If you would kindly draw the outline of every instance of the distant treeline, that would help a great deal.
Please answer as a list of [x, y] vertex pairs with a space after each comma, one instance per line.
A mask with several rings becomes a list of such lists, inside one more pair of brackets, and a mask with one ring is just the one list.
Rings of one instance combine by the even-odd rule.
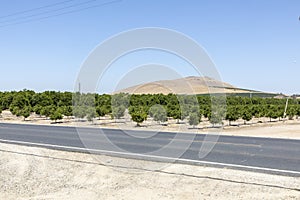
[[[118, 94], [113, 95], [103, 94], [85, 94], [66, 92], [47, 91], [39, 93], [28, 90], [14, 92], [0, 92], [0, 113], [4, 110], [10, 110], [13, 115], [22, 116], [26, 119], [32, 113], [49, 118], [55, 121], [67, 117], [74, 117], [91, 121], [96, 118], [105, 116], [109, 116], [113, 119], [119, 119], [123, 117], [126, 110], [131, 115], [131, 119], [139, 124], [151, 117], [160, 123], [166, 122], [170, 118], [176, 119], [178, 122], [187, 119], [190, 125], [196, 125], [200, 123], [202, 118], [207, 118], [213, 125], [218, 124], [222, 124], [223, 120], [227, 120], [230, 123], [239, 119], [243, 119], [245, 123], [253, 118], [258, 118], [267, 117], [271, 120], [284, 118], [286, 99], [265, 98], [256, 97], [220, 96], [211, 97], [206, 95], [196, 95], [198, 96], [167, 94], [169, 95], [157, 94], [140, 95]], [[300, 116], [300, 100], [292, 99], [289, 102], [286, 114], [289, 119]]]

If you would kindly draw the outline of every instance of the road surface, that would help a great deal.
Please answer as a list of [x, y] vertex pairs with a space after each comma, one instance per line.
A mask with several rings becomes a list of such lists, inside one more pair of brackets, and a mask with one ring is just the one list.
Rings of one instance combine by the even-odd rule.
[[[171, 162], [175, 160], [180, 163], [195, 164], [220, 167], [235, 168], [246, 170], [287, 175], [292, 176], [300, 176], [300, 140], [262, 138], [250, 137], [220, 136], [217, 142], [213, 147], [212, 151], [205, 158], [199, 158], [199, 151], [202, 145], [210, 144], [212, 142], [204, 142], [206, 135], [193, 135], [186, 133], [179, 134], [168, 132], [162, 132], [155, 134], [149, 131], [135, 131], [125, 132], [115, 129], [102, 129], [103, 132], [95, 128], [80, 128], [85, 131], [79, 135], [75, 127], [50, 126], [38, 125], [27, 125], [0, 123], [0, 142], [25, 145], [43, 147], [62, 150], [97, 153], [109, 155], [150, 160], [156, 161]], [[108, 140], [103, 140], [100, 136], [104, 136]], [[168, 146], [173, 141], [174, 145]], [[180, 156], [177, 160], [177, 152]], [[191, 136], [194, 137], [191, 142]]]

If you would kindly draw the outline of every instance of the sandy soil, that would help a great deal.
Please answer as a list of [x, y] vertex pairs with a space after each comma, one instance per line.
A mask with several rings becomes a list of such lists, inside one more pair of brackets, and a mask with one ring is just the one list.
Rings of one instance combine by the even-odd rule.
[[[150, 119], [143, 123], [141, 127], [136, 127], [136, 123], [132, 122], [129, 115], [125, 115], [125, 118], [117, 120], [112, 120], [108, 117], [101, 118], [93, 122], [83, 121], [78, 121], [77, 119], [69, 118], [65, 118], [58, 123], [54, 123], [50, 120], [33, 114], [29, 118], [24, 121], [23, 117], [17, 117], [13, 115], [8, 111], [3, 111], [0, 118], [0, 122], [3, 123], [34, 124], [39, 125], [67, 126], [90, 127], [114, 128], [119, 129], [130, 130], [161, 131], [182, 132], [202, 134], [217, 133], [221, 135], [251, 136], [256, 137], [282, 138], [289, 139], [300, 139], [300, 119], [282, 121], [278, 121], [269, 122], [269, 119], [263, 118], [259, 119], [255, 119], [245, 125], [243, 119], [231, 124], [235, 126], [228, 126], [228, 122], [224, 121], [225, 126], [223, 130], [212, 128], [210, 123], [205, 119], [195, 128], [193, 128], [187, 124], [187, 122], [178, 124], [176, 120], [169, 120], [166, 127]], [[258, 123], [258, 121], [262, 121], [265, 123]]]
[[19, 199], [75, 199], [134, 199], [210, 199], [300, 199], [300, 178], [279, 176], [233, 170], [176, 164], [159, 164], [145, 161], [131, 160], [111, 157], [59, 151], [31, 147], [27, 147], [0, 143], [0, 199], [12, 200]]

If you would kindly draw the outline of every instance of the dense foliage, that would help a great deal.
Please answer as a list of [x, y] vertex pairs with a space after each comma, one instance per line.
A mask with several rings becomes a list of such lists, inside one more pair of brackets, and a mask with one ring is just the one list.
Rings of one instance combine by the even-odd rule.
[[[186, 119], [189, 124], [193, 126], [200, 124], [202, 118], [207, 118], [213, 125], [218, 124], [222, 124], [223, 120], [227, 120], [229, 125], [233, 122], [239, 119], [243, 119], [245, 124], [254, 118], [259, 119], [266, 116], [270, 121], [283, 118], [285, 109], [286, 99], [265, 98], [255, 97], [251, 98], [247, 97], [229, 96], [226, 99], [217, 97], [203, 96], [190, 96], [169, 94], [167, 95], [160, 94], [150, 95], [139, 95], [119, 94], [113, 95], [101, 94], [81, 94], [77, 93], [48, 91], [38, 93], [28, 90], [22, 90], [24, 91], [0, 92], [0, 115], [3, 110], [10, 110], [12, 114], [19, 116], [23, 116], [24, 120], [29, 117], [31, 113], [35, 113], [40, 116], [48, 118], [54, 121], [62, 119], [64, 117], [74, 117], [81, 119], [92, 121], [94, 119], [109, 115], [113, 119], [122, 119], [126, 111], [131, 115], [131, 119], [139, 125], [150, 117], [159, 123], [167, 122], [171, 118], [175, 119], [178, 123]], [[290, 99], [286, 114], [289, 119], [300, 116], [300, 100], [294, 99]]]

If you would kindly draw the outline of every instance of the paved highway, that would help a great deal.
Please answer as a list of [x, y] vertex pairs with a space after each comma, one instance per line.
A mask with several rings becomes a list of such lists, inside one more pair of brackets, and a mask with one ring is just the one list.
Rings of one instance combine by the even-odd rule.
[[[212, 151], [204, 158], [199, 158], [199, 151], [203, 145], [213, 144], [210, 142], [205, 142], [205, 135], [193, 135], [185, 133], [178, 134], [167, 132], [162, 132], [155, 134], [149, 131], [124, 131], [113, 129], [103, 129], [89, 128], [82, 128], [79, 135], [75, 127], [27, 125], [0, 123], [0, 142], [36, 146], [72, 151], [88, 152], [132, 158], [138, 158], [157, 161], [171, 162], [175, 158], [180, 163], [195, 164], [222, 167], [233, 168], [294, 176], [300, 176], [300, 140], [276, 139], [250, 137], [220, 136], [217, 142], [213, 147]], [[176, 155], [180, 155], [178, 160]]]

